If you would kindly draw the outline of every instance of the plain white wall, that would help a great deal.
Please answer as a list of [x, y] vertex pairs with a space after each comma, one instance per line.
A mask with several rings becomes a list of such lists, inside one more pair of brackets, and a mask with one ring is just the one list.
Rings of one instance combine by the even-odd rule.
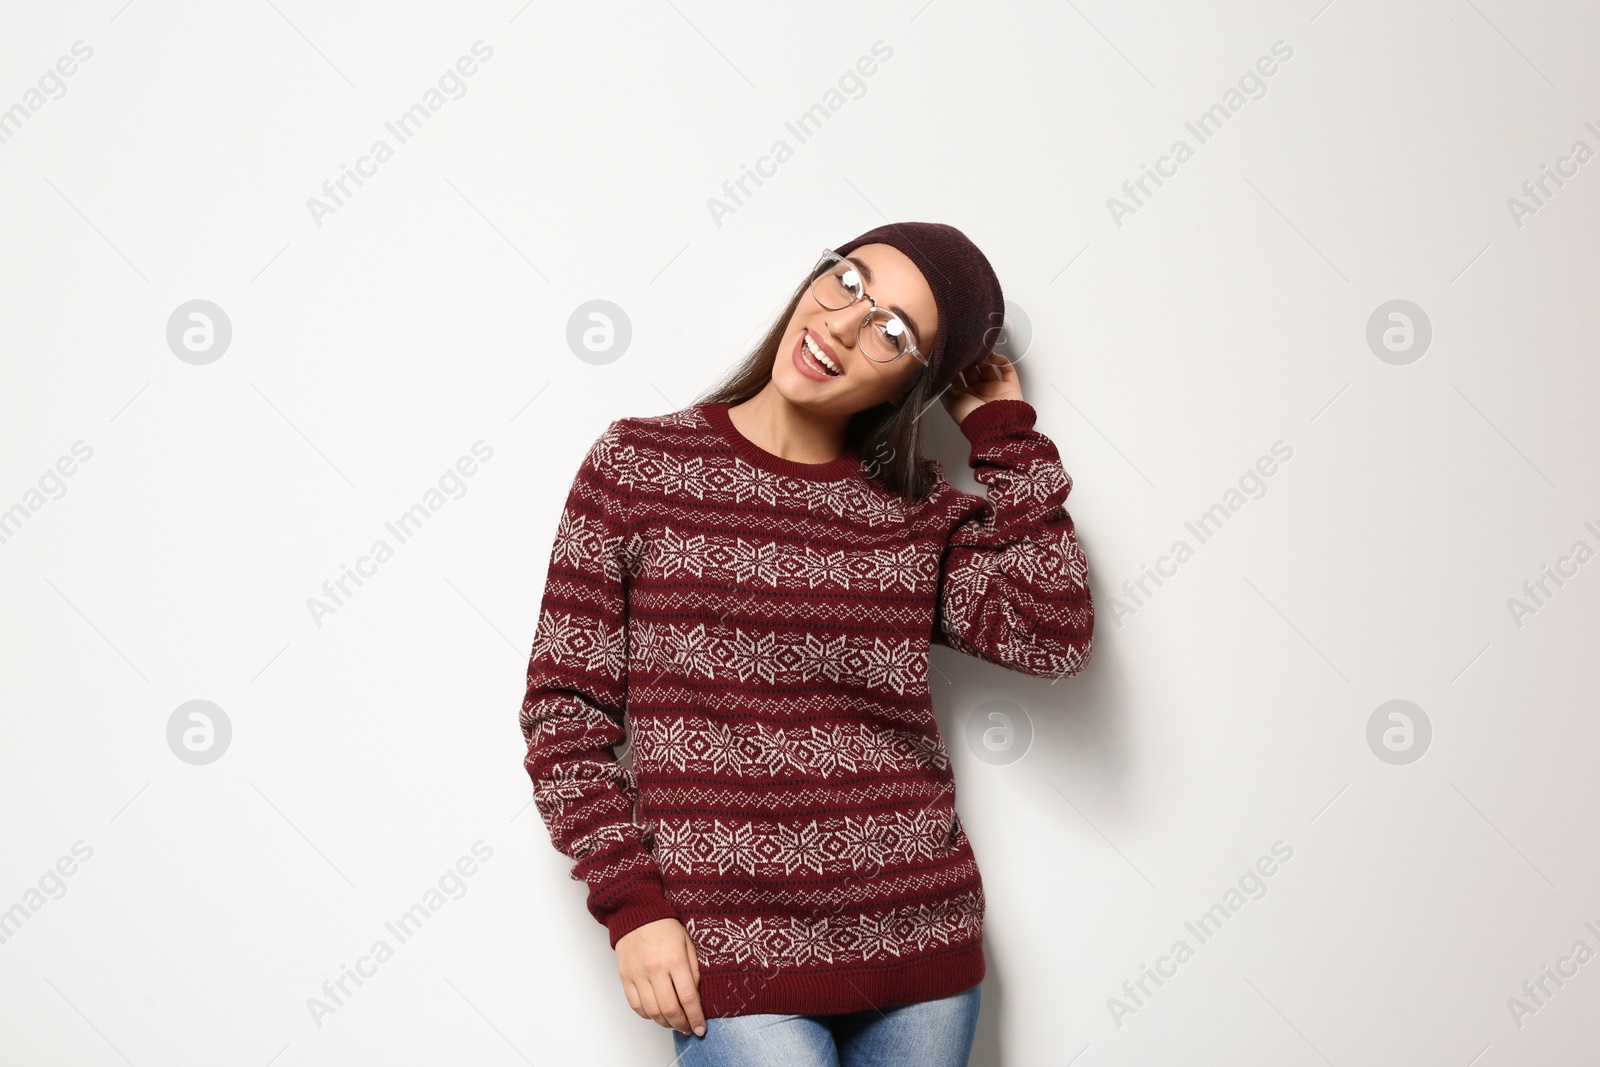
[[[1600, 164], [1569, 153], [1600, 150], [1593, 6], [1492, 0], [976, 4], [945, 0], [781, 8], [686, 0], [601, 5], [110, 2], [6, 6], [0, 48], [4, 219], [0, 261], [0, 510], [21, 507], [0, 546], [5, 731], [0, 909], [21, 907], [0, 950], [1, 1060], [22, 1064], [668, 1063], [669, 1036], [627, 1010], [604, 937], [529, 802], [516, 714], [555, 522], [581, 455], [612, 418], [680, 409], [748, 349], [818, 252], [886, 220], [945, 220], [985, 248], [1027, 333], [1023, 386], [1064, 458], [1100, 613], [1092, 666], [1053, 686], [937, 649], [935, 698], [988, 893], [990, 961], [976, 1064], [1559, 1064], [1593, 1053], [1600, 962], [1561, 962], [1580, 941], [1600, 951], [1593, 705], [1600, 510], [1592, 429]], [[569, 317], [591, 299], [623, 309], [632, 341], [612, 363], [585, 363], [567, 343]], [[232, 736], [213, 763], [189, 764], [168, 743], [169, 720], [194, 699], [220, 707]], [[404, 545], [385, 530], [479, 442], [493, 453]], [[493, 52], [403, 145], [385, 129], [481, 40]], [[878, 43], [892, 53], [803, 145], [787, 128]], [[1187, 128], [1278, 43], [1292, 53], [1204, 144]], [[1369, 346], [1368, 319], [1395, 299], [1420, 307], [1432, 331], [1426, 351]], [[228, 348], [179, 359], [168, 320], [209, 300], [232, 328]], [[307, 603], [382, 537], [396, 550], [337, 611], [315, 619]], [[382, 938], [395, 950], [335, 1012], [314, 1019], [307, 1001]], [[382, 137], [395, 151], [337, 210], [316, 219], [307, 203]], [[966, 742], [972, 714], [998, 699], [1033, 739], [998, 754]], [[707, 205], [782, 138], [794, 152], [730, 214]], [[1194, 153], [1127, 213], [1107, 204], [1182, 138]], [[457, 892], [404, 944], [385, 928], [442, 879]], [[1182, 539], [1195, 551], [1146, 596], [1125, 591]], [[1136, 999], [1124, 990], [1182, 939], [1193, 955]], [[966, 477], [963, 440], [941, 417], [931, 444], [952, 475]], [[1226, 924], [1204, 944], [1187, 927], [1244, 880]], [[1220, 503], [1230, 517], [1203, 545], [1185, 525]], [[1247, 474], [1276, 444], [1293, 454], [1257, 487]], [[81, 41], [92, 53], [55, 87], [46, 74]], [[1534, 602], [1522, 589], [1549, 565], [1570, 573]], [[1531, 200], [1545, 166], [1572, 175]]]

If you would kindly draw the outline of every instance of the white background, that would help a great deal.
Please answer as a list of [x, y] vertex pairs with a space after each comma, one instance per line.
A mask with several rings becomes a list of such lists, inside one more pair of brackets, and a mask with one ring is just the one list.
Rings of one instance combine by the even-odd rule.
[[[12, 908], [80, 840], [93, 855], [0, 946], [0, 1061], [24, 1064], [667, 1064], [670, 1037], [626, 1008], [606, 941], [529, 802], [516, 714], [555, 522], [581, 456], [610, 420], [683, 408], [747, 351], [819, 252], [885, 221], [948, 221], [983, 248], [1033, 330], [1021, 378], [1076, 484], [1070, 499], [1099, 607], [1093, 664], [1054, 686], [937, 649], [934, 694], [988, 893], [988, 960], [976, 1064], [1567, 1064], [1595, 1049], [1600, 962], [1590, 960], [1518, 1025], [1507, 1001], [1600, 925], [1594, 690], [1600, 563], [1587, 562], [1518, 626], [1506, 602], [1600, 525], [1592, 418], [1600, 376], [1592, 355], [1600, 160], [1586, 164], [1519, 226], [1506, 201], [1600, 124], [1593, 6], [1480, 0], [1020, 4], [904, 3], [784, 7], [668, 0], [600, 5], [113, 2], [7, 5], [0, 40], [0, 108], [15, 105], [81, 39], [94, 54], [0, 146], [0, 507], [30, 512], [0, 547], [5, 744], [0, 751], [0, 908]], [[494, 853], [425, 927], [319, 1026], [306, 1005], [480, 839]], [[306, 606], [480, 439], [494, 450], [455, 498], [319, 626]], [[1159, 156], [1280, 39], [1294, 56], [1120, 227], [1106, 201]], [[494, 55], [320, 227], [306, 206], [480, 39]], [[607, 366], [579, 361], [565, 340], [569, 315], [592, 298], [616, 302], [632, 322], [632, 345]], [[969, 713], [996, 698], [1025, 708], [1035, 737], [1019, 761], [984, 763], [964, 741]], [[1368, 348], [1367, 318], [1393, 298], [1423, 307], [1434, 335], [1421, 359], [1394, 366]], [[1434, 731], [1422, 759], [1391, 766], [1368, 747], [1367, 720], [1389, 699], [1414, 701]], [[196, 698], [223, 708], [233, 737], [220, 760], [193, 767], [168, 749], [168, 718]], [[167, 345], [168, 317], [195, 298], [225, 311], [233, 341], [215, 362], [192, 366]], [[1185, 929], [1281, 839], [1294, 854], [1207, 944]], [[1279, 440], [1294, 454], [1203, 546], [1186, 529]], [[878, 42], [893, 53], [804, 145], [785, 129]], [[1119, 1025], [1107, 1002], [1182, 937], [1196, 954]], [[718, 224], [706, 203], [781, 137], [795, 154]], [[1197, 552], [1141, 604], [1122, 590], [1182, 537]], [[27, 495], [78, 440], [94, 451], [36, 512]], [[966, 476], [962, 440], [942, 414], [929, 446], [953, 476]]]

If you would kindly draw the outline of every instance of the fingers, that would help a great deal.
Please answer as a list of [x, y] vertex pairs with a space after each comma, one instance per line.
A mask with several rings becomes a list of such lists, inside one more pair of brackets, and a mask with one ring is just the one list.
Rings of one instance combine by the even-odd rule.
[[953, 376], [949, 385], [950, 391], [956, 393], [970, 392], [988, 381], [1004, 382], [1017, 377], [1015, 367], [1010, 360], [998, 353], [991, 352], [977, 363]]
[[624, 980], [624, 988], [631, 1008], [639, 1015], [660, 1025], [682, 1031], [685, 1027], [673, 1017], [686, 1018], [681, 1011], [674, 986], [669, 977], [663, 976], [659, 979], [643, 978], [636, 981]]
[[637, 1001], [636, 1013], [663, 1026], [682, 1030], [680, 1026], [671, 1021], [672, 1013], [678, 1011], [678, 1002], [671, 983], [664, 975], [660, 978], [642, 977], [633, 983], [624, 983], [629, 993], [630, 1006]]
[[671, 972], [651, 976], [651, 984], [655, 1001], [660, 1013], [656, 1020], [663, 1025], [688, 1034], [688, 1018], [680, 1003], [678, 993]]
[[664, 1017], [658, 1004], [652, 984], [648, 981], [641, 981], [634, 984], [641, 1006], [641, 1013], [643, 1017], [653, 1020], [662, 1025], [668, 1025], [663, 1021]]
[[639, 1015], [686, 1034], [692, 1031], [703, 1036], [707, 1030], [704, 1010], [698, 994], [699, 968], [695, 946], [685, 927], [675, 919], [668, 918], [645, 924], [620, 937], [616, 944], [618, 969], [630, 1006]]
[[695, 1034], [703, 1036], [705, 1032], [705, 1018], [702, 1005], [697, 991], [698, 977], [692, 976], [689, 967], [675, 967], [672, 972], [672, 978], [679, 1002], [683, 1009], [687, 1025]]

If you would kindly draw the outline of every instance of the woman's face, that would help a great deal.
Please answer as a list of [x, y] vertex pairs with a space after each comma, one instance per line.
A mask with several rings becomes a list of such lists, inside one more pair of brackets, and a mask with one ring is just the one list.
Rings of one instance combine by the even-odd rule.
[[[827, 310], [808, 291], [802, 298], [787, 326], [772, 372], [773, 385], [789, 402], [825, 415], [847, 416], [898, 398], [923, 365], [915, 356], [907, 355], [887, 364], [874, 361], [861, 352], [859, 327], [871, 308], [865, 299], [841, 310]], [[939, 323], [933, 294], [922, 274], [910, 258], [890, 244], [866, 244], [852, 251], [847, 257], [860, 268], [866, 293], [881, 307], [895, 312], [911, 327], [918, 351], [926, 358], [931, 354]], [[804, 349], [803, 342], [808, 335], [839, 368], [840, 374], [826, 374]]]

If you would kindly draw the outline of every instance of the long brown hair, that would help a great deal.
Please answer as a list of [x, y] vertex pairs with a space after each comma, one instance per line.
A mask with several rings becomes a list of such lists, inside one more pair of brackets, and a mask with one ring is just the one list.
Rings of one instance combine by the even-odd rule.
[[[857, 451], [870, 477], [912, 505], [925, 498], [932, 486], [931, 462], [920, 453], [921, 414], [930, 403], [926, 366], [916, 374], [898, 406], [885, 402], [853, 414], [846, 426], [845, 445]], [[758, 345], [717, 384], [701, 397], [696, 403], [723, 402], [735, 405], [753, 397], [767, 385], [787, 327], [801, 300], [808, 294], [812, 281], [826, 269], [825, 265], [802, 281]]]

